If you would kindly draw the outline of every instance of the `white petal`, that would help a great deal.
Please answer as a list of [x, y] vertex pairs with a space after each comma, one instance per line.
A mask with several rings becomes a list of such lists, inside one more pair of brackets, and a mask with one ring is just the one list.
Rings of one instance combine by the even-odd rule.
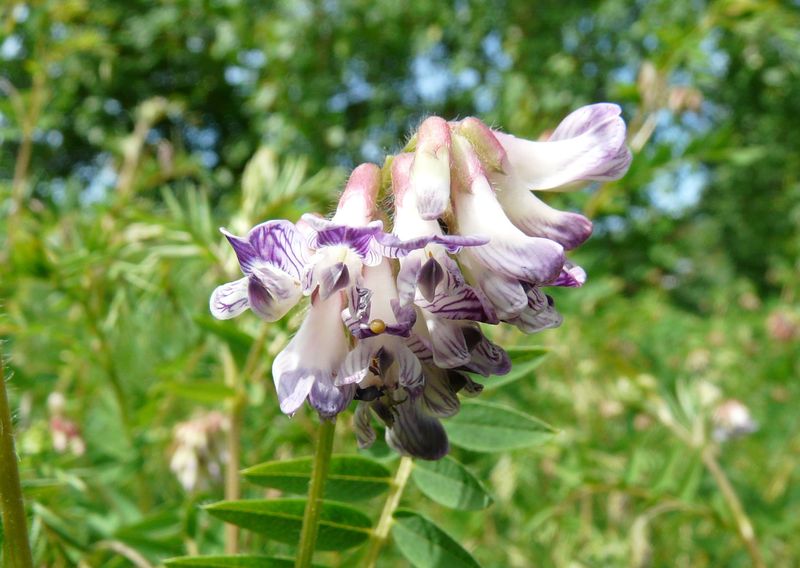
[[213, 316], [218, 319], [225, 320], [230, 319], [240, 314], [249, 307], [248, 300], [248, 278], [247, 277], [221, 285], [215, 289], [211, 296], [209, 304], [210, 310]]

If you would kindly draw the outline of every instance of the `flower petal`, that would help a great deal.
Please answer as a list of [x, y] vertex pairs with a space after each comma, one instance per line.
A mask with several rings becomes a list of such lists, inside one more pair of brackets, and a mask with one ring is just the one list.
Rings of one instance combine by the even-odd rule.
[[302, 236], [293, 223], [285, 220], [276, 220], [263, 223], [253, 228], [248, 235], [248, 240], [260, 261], [269, 263], [290, 275], [296, 280], [300, 280], [308, 261], [305, 251]]
[[399, 384], [412, 394], [416, 393], [421, 390], [424, 383], [424, 379], [421, 364], [411, 349], [396, 340], [392, 348], [398, 367], [398, 378]]
[[548, 285], [554, 286], [567, 287], [581, 287], [585, 283], [587, 276], [583, 268], [567, 261], [557, 279]]
[[449, 158], [450, 132], [447, 122], [441, 118], [433, 116], [423, 121], [418, 130], [418, 140], [410, 175], [410, 185], [416, 197], [418, 211], [421, 217], [426, 220], [435, 219], [442, 216], [449, 205], [450, 189], [450, 162]]
[[320, 297], [324, 300], [328, 299], [332, 294], [347, 287], [350, 283], [350, 273], [346, 264], [342, 262], [337, 262], [330, 266], [319, 271], [319, 289]]
[[486, 376], [507, 374], [511, 368], [511, 362], [507, 353], [501, 348], [487, 339], [483, 334], [478, 326], [464, 329], [464, 333], [467, 340], [473, 346], [470, 351], [470, 361], [463, 366], [466, 370]]
[[209, 303], [210, 311], [215, 318], [222, 320], [230, 319], [240, 314], [249, 307], [248, 300], [248, 278], [246, 277], [241, 279], [221, 285], [215, 289], [211, 296]]
[[294, 413], [302, 404], [317, 381], [321, 382], [317, 402], [321, 401], [327, 385], [334, 384], [335, 376], [341, 367], [347, 355], [347, 343], [340, 319], [341, 303], [339, 296], [333, 296], [329, 300], [312, 302], [311, 307], [296, 334], [285, 348], [278, 354], [273, 363], [272, 372], [282, 412], [289, 414]]
[[457, 395], [457, 391], [451, 382], [450, 378], [450, 374], [461, 375], [454, 371], [447, 371], [431, 365], [424, 365], [423, 368], [425, 376], [425, 386], [421, 400], [423, 406], [426, 411], [436, 417], [443, 418], [455, 415], [460, 410], [460, 401]]
[[509, 277], [534, 284], [540, 284], [552, 281], [559, 275], [564, 264], [564, 249], [560, 244], [545, 238], [523, 236], [519, 238], [497, 239], [484, 246], [463, 249], [460, 254], [473, 260], [487, 269]]
[[361, 383], [367, 376], [369, 372], [370, 361], [372, 354], [372, 348], [366, 341], [361, 341], [348, 353], [336, 379], [336, 386]]
[[470, 352], [462, 330], [463, 325], [459, 322], [444, 319], [426, 314], [425, 319], [430, 336], [434, 362], [438, 366], [444, 368], [452, 368], [459, 367], [468, 363], [470, 359]]
[[551, 207], [543, 202], [529, 191], [519, 186], [512, 186], [499, 189], [497, 197], [510, 221], [525, 234], [534, 237], [543, 237], [559, 243], [566, 249], [572, 249], [583, 243], [592, 234], [592, 223], [585, 217], [576, 213], [560, 211]]
[[537, 287], [532, 287], [527, 291], [528, 299], [528, 306], [515, 318], [507, 320], [525, 333], [534, 333], [545, 329], [554, 328], [560, 326], [563, 320], [562, 316], [554, 307], [553, 302], [551, 297], [546, 295]]
[[332, 418], [344, 410], [353, 399], [356, 389], [355, 385], [350, 385], [336, 386], [331, 375], [325, 374], [321, 374], [313, 384], [308, 396], [309, 402], [317, 411], [322, 418]]
[[409, 397], [404, 401], [391, 407], [392, 421], [391, 425], [387, 425], [386, 436], [387, 444], [401, 454], [427, 460], [436, 460], [440, 459], [449, 452], [449, 444], [445, 430], [439, 420], [430, 416], [421, 409], [421, 403], [418, 398]]
[[368, 403], [359, 403], [356, 408], [354, 415], [354, 427], [359, 448], [363, 449], [371, 447], [376, 438], [376, 434], [372, 424], [370, 409]]
[[299, 282], [278, 269], [268, 264], [262, 264], [254, 266], [248, 280], [248, 297], [250, 306], [253, 311], [267, 321], [276, 321], [284, 316], [289, 310], [295, 306], [302, 296], [302, 289]]
[[[631, 160], [631, 154], [625, 144], [626, 138], [625, 122], [620, 118], [621, 109], [616, 105], [602, 103], [581, 108], [566, 117], [547, 142], [535, 142], [496, 132], [495, 135], [506, 151], [509, 166], [506, 170], [507, 176], [500, 174], [493, 175], [492, 179], [500, 185], [520, 184], [526, 189], [550, 189], [580, 180], [607, 180], [618, 179], [626, 172]], [[510, 178], [503, 182], [504, 177]]]

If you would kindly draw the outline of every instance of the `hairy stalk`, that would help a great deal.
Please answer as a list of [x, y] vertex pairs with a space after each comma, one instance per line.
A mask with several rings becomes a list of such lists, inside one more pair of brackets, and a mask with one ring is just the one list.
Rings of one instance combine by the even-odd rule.
[[322, 507], [324, 487], [328, 472], [332, 450], [336, 423], [334, 419], [329, 420], [321, 419], [315, 453], [308, 497], [304, 514], [299, 546], [295, 564], [296, 568], [306, 568], [310, 566], [314, 551], [317, 537], [319, 519]]
[[411, 457], [403, 456], [400, 461], [388, 495], [379, 519], [375, 528], [372, 533], [369, 549], [365, 558], [364, 566], [372, 568], [376, 565], [380, 552], [387, 540], [393, 519], [393, 515], [398, 507], [400, 500], [413, 468], [413, 461]]
[[4, 561], [3, 566], [10, 568], [31, 568], [33, 565], [27, 530], [27, 525], [12, 428], [11, 413], [5, 383], [4, 366], [0, 352], [0, 507], [2, 514], [4, 537]]
[[752, 560], [754, 568], [765, 568], [765, 564], [761, 554], [753, 526], [742, 505], [736, 492], [716, 458], [715, 448], [709, 446], [702, 450], [701, 457], [704, 464], [711, 474], [720, 490], [734, 518], [739, 536]]

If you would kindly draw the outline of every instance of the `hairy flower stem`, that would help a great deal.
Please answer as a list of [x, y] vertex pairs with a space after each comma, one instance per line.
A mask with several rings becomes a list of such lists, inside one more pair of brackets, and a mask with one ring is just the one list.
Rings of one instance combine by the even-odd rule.
[[400, 461], [387, 498], [377, 524], [372, 534], [369, 548], [363, 565], [369, 568], [373, 568], [376, 564], [381, 550], [388, 538], [394, 514], [397, 508], [413, 468], [413, 459], [404, 455]]
[[314, 551], [317, 537], [319, 520], [323, 502], [324, 487], [329, 468], [332, 451], [336, 423], [334, 419], [321, 419], [315, 451], [311, 481], [304, 516], [298, 551], [295, 566], [299, 568], [306, 568], [310, 566]]
[[0, 504], [4, 531], [3, 566], [10, 568], [31, 568], [33, 565], [27, 530], [27, 524], [12, 429], [11, 413], [5, 384], [4, 367], [0, 353]]
[[703, 463], [711, 474], [732, 514], [735, 521], [738, 533], [752, 561], [755, 568], [765, 568], [765, 564], [760, 552], [754, 529], [734, 489], [716, 458], [714, 447], [707, 447], [700, 452]]

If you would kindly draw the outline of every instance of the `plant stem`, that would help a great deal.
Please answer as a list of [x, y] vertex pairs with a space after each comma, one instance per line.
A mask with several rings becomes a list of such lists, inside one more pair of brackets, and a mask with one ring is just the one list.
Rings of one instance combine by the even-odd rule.
[[12, 429], [11, 413], [6, 388], [2, 356], [0, 352], [0, 508], [2, 512], [4, 535], [4, 566], [11, 568], [32, 568], [33, 564], [28, 537], [27, 524]]
[[375, 566], [381, 550], [388, 538], [394, 514], [398, 506], [404, 490], [413, 468], [413, 459], [404, 455], [401, 459], [380, 517], [371, 537], [370, 546], [365, 559], [364, 566], [371, 568]]
[[[241, 458], [241, 436], [244, 406], [245, 407], [240, 375], [237, 369], [232, 355], [228, 347], [224, 346], [222, 352], [222, 358], [226, 385], [233, 389], [234, 394], [229, 403], [229, 426], [226, 438], [227, 458], [226, 462], [224, 483], [225, 499], [231, 501], [240, 499], [241, 491], [239, 474]], [[236, 554], [239, 550], [239, 528], [232, 524], [225, 524], [224, 549], [226, 554]]]
[[298, 552], [295, 564], [296, 568], [306, 568], [310, 566], [314, 551], [317, 537], [319, 519], [322, 507], [324, 487], [329, 467], [332, 450], [336, 423], [334, 419], [328, 420], [322, 418], [318, 432], [318, 436], [308, 497], [305, 510]]
[[722, 494], [734, 518], [738, 533], [752, 561], [755, 568], [765, 568], [765, 564], [760, 552], [754, 529], [734, 489], [716, 458], [714, 447], [707, 447], [701, 451], [702, 460], [714, 479]]

